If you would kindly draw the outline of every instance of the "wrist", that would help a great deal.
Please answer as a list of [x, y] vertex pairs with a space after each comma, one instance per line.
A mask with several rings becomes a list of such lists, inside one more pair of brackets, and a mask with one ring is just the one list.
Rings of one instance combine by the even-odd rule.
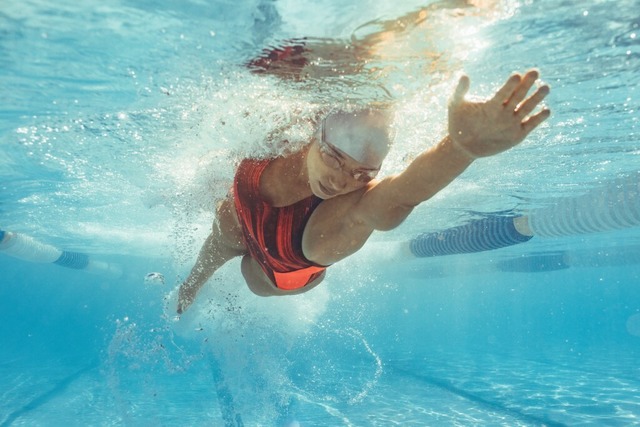
[[465, 147], [449, 135], [446, 136], [443, 142], [449, 146], [456, 155], [461, 157], [471, 162], [472, 162], [480, 157], [475, 155]]

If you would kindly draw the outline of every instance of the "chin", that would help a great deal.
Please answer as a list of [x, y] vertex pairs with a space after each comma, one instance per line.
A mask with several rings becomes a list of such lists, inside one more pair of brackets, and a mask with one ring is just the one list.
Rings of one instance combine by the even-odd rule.
[[327, 200], [332, 198], [336, 196], [330, 196], [325, 194], [320, 191], [316, 190], [312, 190], [313, 194], [317, 197], [324, 200]]

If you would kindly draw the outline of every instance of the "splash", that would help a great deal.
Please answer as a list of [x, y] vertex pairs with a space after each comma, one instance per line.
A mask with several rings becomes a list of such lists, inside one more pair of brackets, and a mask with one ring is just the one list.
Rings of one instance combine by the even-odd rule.
[[276, 332], [291, 340], [305, 334], [320, 321], [330, 300], [328, 286], [320, 286], [305, 294], [279, 297], [259, 297], [250, 292], [240, 274], [239, 260], [233, 260], [216, 272], [216, 276], [208, 282], [200, 292], [196, 300], [186, 313], [178, 317], [174, 313], [177, 306], [177, 288], [170, 292], [165, 299], [165, 317], [173, 321], [172, 327], [179, 336], [193, 339], [217, 341], [221, 334], [230, 334], [238, 336], [245, 334], [253, 334], [257, 331], [267, 331]]

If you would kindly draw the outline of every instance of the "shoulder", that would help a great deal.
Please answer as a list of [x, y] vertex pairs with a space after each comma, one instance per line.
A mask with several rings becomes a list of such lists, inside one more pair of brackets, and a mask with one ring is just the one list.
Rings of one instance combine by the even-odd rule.
[[272, 159], [265, 168], [260, 178], [259, 189], [260, 187], [260, 194], [266, 202], [275, 207], [282, 207], [291, 205], [312, 195], [311, 191], [308, 184], [308, 177], [305, 172], [305, 157], [304, 152], [295, 152], [288, 155]]
[[325, 227], [333, 227], [337, 229], [343, 228], [351, 228], [367, 224], [367, 216], [363, 208], [362, 202], [364, 194], [368, 191], [368, 186], [355, 191], [328, 199], [322, 201], [316, 209], [314, 215], [323, 223]]
[[266, 167], [274, 160], [272, 159], [260, 159], [246, 158], [241, 160], [236, 170], [236, 175], [241, 175], [257, 173], [261, 175]]
[[245, 194], [254, 197], [254, 195], [260, 193], [260, 184], [265, 170], [269, 164], [269, 160], [243, 159], [237, 167], [234, 178], [234, 189], [239, 194]]

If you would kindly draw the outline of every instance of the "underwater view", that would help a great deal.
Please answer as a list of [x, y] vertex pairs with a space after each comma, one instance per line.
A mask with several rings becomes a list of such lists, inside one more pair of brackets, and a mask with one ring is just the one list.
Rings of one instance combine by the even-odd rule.
[[[0, 7], [0, 256], [0, 426], [278, 426], [640, 426], [640, 0], [445, 0], [439, 1], [251, 0], [83, 1], [5, 0]], [[348, 229], [328, 229], [338, 243], [326, 247], [329, 258], [306, 259], [315, 269], [305, 293], [264, 297], [248, 286], [247, 250], [234, 249], [186, 305], [184, 284], [193, 281], [224, 228], [226, 201], [235, 200], [233, 222], [257, 212], [239, 210], [236, 172], [243, 160], [288, 159], [318, 144], [318, 161], [359, 183], [358, 191], [378, 185], [375, 177], [401, 176], [427, 152], [437, 153], [448, 141], [470, 159], [458, 170], [459, 155], [424, 164], [419, 175], [444, 180], [396, 227], [378, 227], [354, 255], [344, 257], [340, 244], [360, 247]], [[481, 103], [508, 86], [514, 72], [536, 102], [516, 104], [541, 122], [518, 122], [524, 141], [502, 153], [480, 158], [460, 144], [450, 125], [465, 75], [469, 83], [466, 101]], [[369, 168], [336, 139], [335, 116], [364, 108], [391, 110], [386, 158]], [[335, 190], [317, 182], [324, 201], [312, 207], [338, 218], [354, 216], [353, 209], [330, 209]], [[396, 195], [401, 201], [420, 190], [408, 184]], [[301, 233], [302, 259], [309, 247]], [[487, 117], [482, 125], [497, 132]]]

